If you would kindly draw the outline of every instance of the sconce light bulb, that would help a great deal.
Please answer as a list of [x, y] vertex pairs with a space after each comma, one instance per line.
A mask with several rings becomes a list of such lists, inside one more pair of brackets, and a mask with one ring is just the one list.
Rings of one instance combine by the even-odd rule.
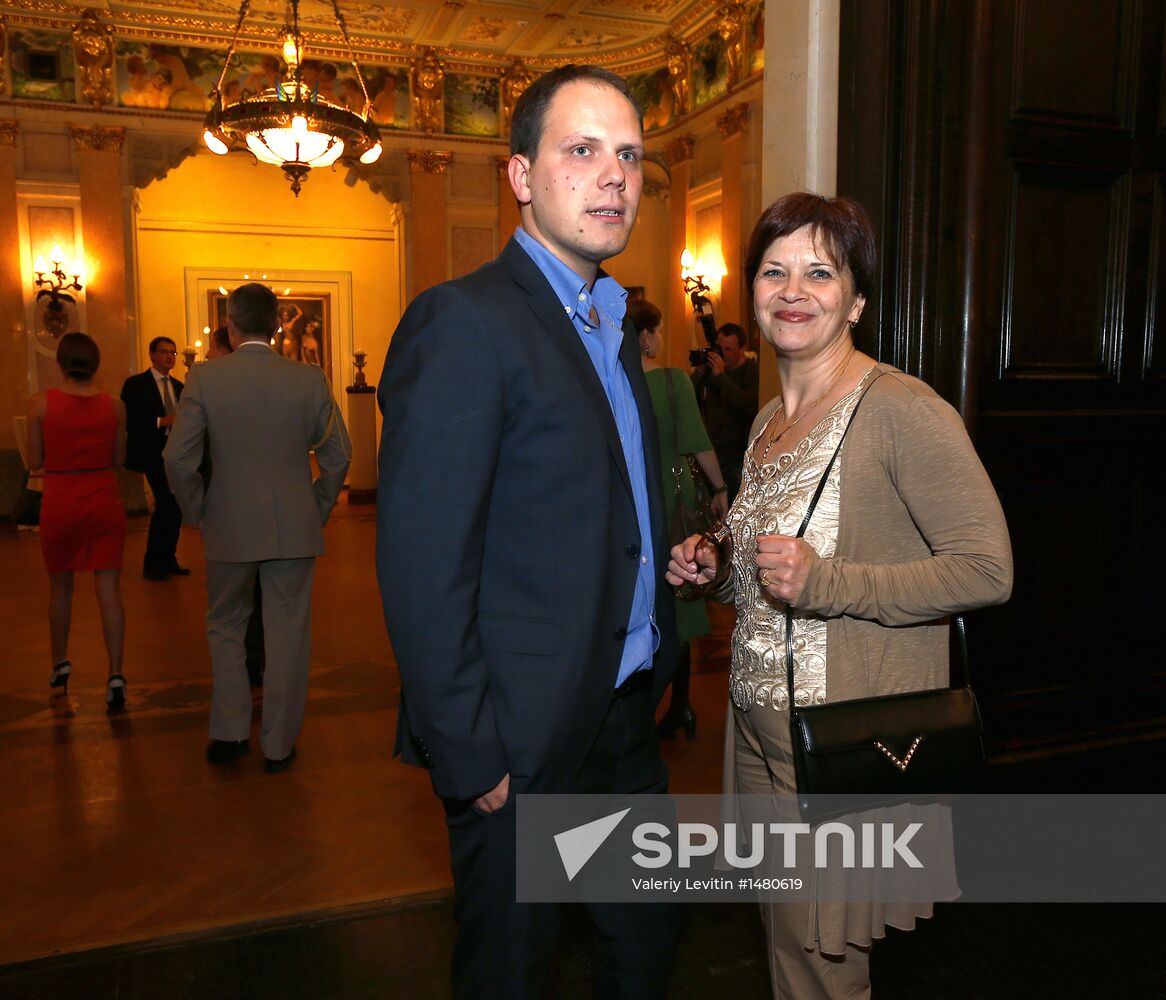
[[218, 286], [218, 290], [221, 294], [225, 296], [229, 295], [228, 290], [222, 285]]
[[196, 339], [194, 345], [197, 350], [201, 350], [203, 341], [200, 339]]
[[58, 267], [62, 262], [64, 258], [63, 252], [59, 244], [54, 244], [50, 253], [50, 260], [54, 267]]
[[204, 131], [203, 136], [204, 143], [211, 152], [220, 155], [225, 155], [228, 151], [228, 146], [221, 138], [209, 129]]
[[43, 255], [38, 255], [34, 264], [34, 270], [38, 275], [46, 272], [48, 268]]
[[202, 331], [204, 335], [209, 335], [211, 331], [209, 327], [210, 326], [204, 326]]
[[681, 265], [684, 270], [691, 270], [694, 266], [694, 259], [687, 246], [683, 251], [681, 257]]
[[382, 146], [380, 142], [377, 142], [360, 156], [360, 163], [369, 164], [376, 162], [380, 158], [382, 151]]

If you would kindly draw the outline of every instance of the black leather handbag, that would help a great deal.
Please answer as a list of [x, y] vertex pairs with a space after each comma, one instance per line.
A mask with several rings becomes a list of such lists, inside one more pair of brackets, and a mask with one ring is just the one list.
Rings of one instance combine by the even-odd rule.
[[[791, 737], [800, 812], [808, 823], [857, 810], [963, 791], [975, 786], [984, 764], [981, 718], [974, 695], [967, 682], [966, 634], [962, 617], [951, 619], [958, 648], [953, 660], [952, 687], [803, 707], [794, 706], [793, 611], [787, 606], [785, 614], [787, 690], [791, 709]], [[802, 538], [861, 402], [861, 396], [807, 509], [796, 536]], [[847, 796], [846, 803], [817, 796]]]

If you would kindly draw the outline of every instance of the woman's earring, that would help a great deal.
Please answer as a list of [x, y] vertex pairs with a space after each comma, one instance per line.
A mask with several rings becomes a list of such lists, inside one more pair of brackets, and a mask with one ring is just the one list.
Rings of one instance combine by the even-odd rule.
[[857, 320], [849, 320], [848, 322], [851, 329], [855, 328], [857, 324]]

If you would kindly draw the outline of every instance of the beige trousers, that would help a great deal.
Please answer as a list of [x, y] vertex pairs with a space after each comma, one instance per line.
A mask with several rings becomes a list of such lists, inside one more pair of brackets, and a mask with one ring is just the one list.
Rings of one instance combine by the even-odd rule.
[[[775, 1000], [856, 1000], [870, 998], [869, 949], [847, 944], [843, 955], [826, 955], [816, 945], [819, 938], [817, 923], [826, 907], [847, 905], [795, 900], [787, 903], [762, 903], [760, 909], [767, 940], [772, 992]], [[784, 797], [796, 795], [796, 781], [791, 753], [788, 712], [779, 712], [767, 707], [744, 712], [734, 707], [731, 713], [735, 730], [734, 762], [737, 793], [745, 795], [776, 795]]]
[[252, 713], [251, 692], [246, 668], [244, 640], [251, 611], [256, 574], [261, 582], [266, 665], [264, 676], [262, 719], [260, 741], [265, 758], [276, 760], [289, 755], [302, 726], [307, 696], [311, 638], [311, 597], [315, 558], [306, 558], [246, 563], [207, 561], [208, 608], [206, 620], [213, 675], [213, 689], [209, 731], [212, 739], [231, 741], [249, 739]]

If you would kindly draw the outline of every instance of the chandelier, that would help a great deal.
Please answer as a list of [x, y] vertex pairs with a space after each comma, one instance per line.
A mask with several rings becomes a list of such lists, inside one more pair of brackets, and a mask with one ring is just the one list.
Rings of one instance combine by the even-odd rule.
[[281, 55], [287, 67], [286, 77], [257, 94], [223, 106], [223, 87], [242, 24], [250, 8], [251, 0], [242, 0], [234, 33], [219, 80], [211, 94], [212, 106], [205, 121], [204, 142], [211, 151], [221, 156], [242, 143], [260, 161], [281, 167], [296, 197], [312, 169], [331, 166], [346, 152], [367, 165], [376, 161], [382, 153], [379, 130], [369, 116], [371, 107], [367, 87], [357, 60], [337, 0], [332, 0], [333, 13], [344, 39], [365, 102], [359, 114], [318, 94], [318, 83], [313, 88], [303, 81], [303, 39], [298, 22], [299, 0], [290, 0], [291, 22], [282, 29]]

